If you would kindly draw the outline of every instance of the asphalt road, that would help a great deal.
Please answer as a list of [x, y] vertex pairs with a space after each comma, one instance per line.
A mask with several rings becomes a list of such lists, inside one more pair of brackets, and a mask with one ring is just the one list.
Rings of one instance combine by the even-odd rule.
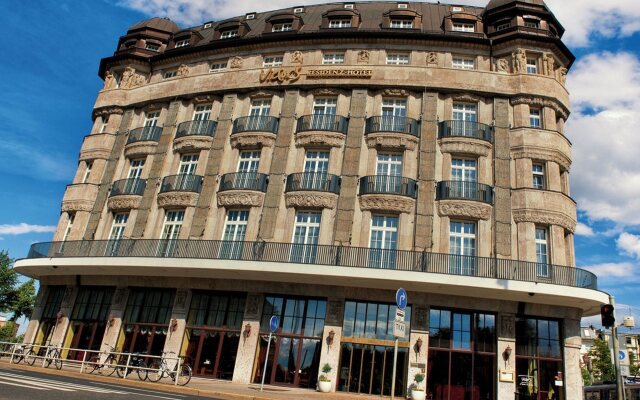
[[156, 400], [160, 399], [169, 400], [192, 400], [205, 398], [165, 392], [158, 390], [141, 389], [110, 383], [99, 382], [71, 377], [54, 376], [35, 372], [10, 369], [0, 366], [0, 400], [84, 400], [88, 399], [95, 400], [111, 399], [116, 400], [137, 399]]

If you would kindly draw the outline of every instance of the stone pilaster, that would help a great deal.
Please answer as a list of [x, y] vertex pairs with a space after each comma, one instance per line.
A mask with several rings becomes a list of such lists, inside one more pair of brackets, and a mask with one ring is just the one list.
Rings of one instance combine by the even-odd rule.
[[334, 240], [336, 244], [350, 244], [351, 234], [353, 227], [354, 215], [357, 198], [358, 179], [359, 175], [360, 154], [362, 149], [362, 135], [364, 130], [368, 93], [366, 89], [353, 89], [351, 97], [350, 120], [346, 140], [343, 160], [341, 188], [339, 197], [335, 222], [335, 233]]
[[[515, 365], [516, 355], [515, 328], [515, 314], [500, 313], [498, 316], [497, 327], [498, 333], [497, 356], [498, 367], [497, 388], [497, 394], [496, 398], [499, 400], [513, 400], [516, 389], [516, 363]], [[513, 373], [513, 382], [501, 379], [501, 372]], [[507, 348], [511, 348], [511, 355], [506, 361], [504, 355]]]
[[428, 358], [429, 338], [429, 311], [427, 307], [414, 306], [409, 341], [409, 361], [407, 375], [407, 394], [410, 395], [412, 387], [415, 387], [414, 376], [419, 373], [425, 374], [425, 381], [420, 384], [420, 388], [426, 390], [426, 379], [429, 379], [426, 375]]
[[511, 258], [512, 251], [511, 246], [511, 178], [509, 126], [509, 100], [502, 98], [496, 98], [494, 102], [495, 116], [494, 146], [495, 194], [494, 206], [495, 212], [495, 256], [498, 258]]
[[422, 118], [419, 147], [418, 176], [418, 197], [416, 211], [415, 249], [419, 251], [422, 250], [431, 251], [433, 242], [432, 238], [433, 232], [433, 218], [435, 198], [435, 173], [437, 141], [437, 117], [438, 94], [430, 92], [423, 93], [422, 110]]
[[101, 346], [102, 357], [101, 361], [103, 362], [111, 348], [112, 347], [117, 347], [119, 335], [122, 327], [122, 321], [129, 293], [128, 287], [117, 287], [112, 298], [112, 302], [106, 323], [107, 324]]
[[23, 343], [28, 344], [33, 343], [36, 337], [38, 329], [44, 308], [44, 303], [46, 298], [47, 286], [45, 285], [41, 285], [35, 300], [33, 312], [32, 313], [23, 339]]
[[[241, 338], [238, 347], [232, 382], [237, 383], [247, 384], [251, 382], [254, 361], [259, 338], [260, 326], [260, 321], [264, 300], [263, 294], [259, 293], [248, 293], [246, 298], [245, 311], [241, 331]], [[250, 326], [250, 330], [247, 330], [248, 326]]]
[[331, 372], [325, 375], [331, 380], [332, 384], [331, 392], [335, 391], [336, 380], [337, 381], [341, 342], [344, 310], [344, 299], [329, 299], [327, 303], [327, 307], [325, 320], [325, 324], [322, 337], [322, 346], [319, 367], [319, 376], [323, 374], [322, 369], [325, 364], [329, 364], [332, 368]]
[[583, 391], [583, 383], [581, 374], [580, 363], [581, 358], [580, 353], [581, 344], [580, 323], [580, 319], [564, 319], [564, 332], [565, 336], [564, 341], [564, 380], [566, 400], [581, 400]]
[[172, 352], [176, 355], [180, 355], [182, 350], [185, 336], [186, 318], [192, 294], [191, 290], [185, 289], [178, 289], [175, 296], [174, 303], [169, 324], [168, 333], [164, 346], [164, 352]]

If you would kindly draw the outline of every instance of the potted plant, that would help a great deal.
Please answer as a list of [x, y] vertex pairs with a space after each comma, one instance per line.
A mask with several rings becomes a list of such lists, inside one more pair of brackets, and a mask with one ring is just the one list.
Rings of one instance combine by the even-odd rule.
[[419, 385], [424, 381], [425, 377], [426, 376], [422, 373], [418, 373], [414, 375], [414, 377], [415, 385], [412, 387], [411, 392], [411, 396], [412, 400], [424, 400], [425, 398], [425, 390]]
[[326, 375], [331, 372], [332, 368], [330, 364], [326, 363], [325, 363], [322, 368], [322, 373], [319, 378], [319, 384], [318, 382], [319, 390], [324, 393], [327, 393], [331, 391], [331, 379]]

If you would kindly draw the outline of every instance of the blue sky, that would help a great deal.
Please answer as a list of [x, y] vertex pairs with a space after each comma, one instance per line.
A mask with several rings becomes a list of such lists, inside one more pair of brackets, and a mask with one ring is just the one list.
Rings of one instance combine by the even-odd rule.
[[[0, 197], [0, 249], [6, 249], [14, 259], [26, 256], [30, 243], [50, 240], [59, 216], [60, 203], [66, 185], [72, 180], [82, 139], [90, 131], [92, 106], [103, 82], [96, 76], [100, 59], [112, 54], [119, 38], [129, 26], [150, 16], [169, 16], [184, 27], [249, 12], [312, 3], [308, 0], [277, 0], [259, 3], [252, 0], [119, 0], [32, 1], [6, 0], [0, 22], [12, 39], [1, 41], [0, 84], [0, 150], [2, 186]], [[547, 4], [567, 30], [564, 39], [578, 58], [569, 75], [568, 86], [572, 96], [572, 115], [567, 125], [567, 135], [573, 143], [572, 195], [578, 202], [580, 221], [575, 241], [578, 266], [588, 268], [599, 274], [601, 288], [616, 295], [620, 317], [630, 313], [640, 322], [640, 137], [637, 133], [640, 124], [640, 13], [635, 0], [548, 0]], [[486, 5], [486, 0], [459, 0], [461, 4]]]

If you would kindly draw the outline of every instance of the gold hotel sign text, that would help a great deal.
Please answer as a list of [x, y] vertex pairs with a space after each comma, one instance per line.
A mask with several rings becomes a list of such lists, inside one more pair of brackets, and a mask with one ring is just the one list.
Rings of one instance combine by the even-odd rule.
[[260, 83], [292, 83], [298, 81], [303, 74], [306, 75], [307, 79], [370, 79], [372, 76], [372, 69], [351, 69], [347, 68], [329, 69], [310, 69], [304, 74], [301, 67], [287, 67], [283, 68], [272, 68], [260, 71]]

